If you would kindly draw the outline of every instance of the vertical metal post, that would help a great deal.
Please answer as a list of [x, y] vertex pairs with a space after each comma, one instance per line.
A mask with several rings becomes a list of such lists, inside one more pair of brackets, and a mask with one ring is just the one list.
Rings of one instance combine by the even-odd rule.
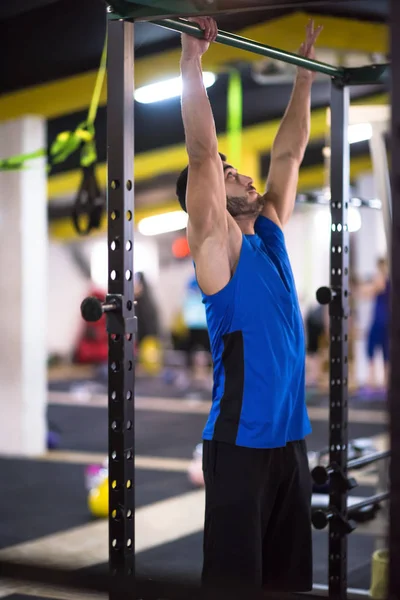
[[391, 494], [390, 515], [389, 549], [390, 555], [389, 600], [396, 600], [400, 599], [400, 430], [400, 370], [399, 366], [400, 356], [400, 103], [400, 75], [399, 71], [400, 59], [400, 3], [396, 0], [391, 0], [391, 55], [394, 66], [392, 70], [392, 119], [391, 150], [392, 160], [391, 164], [392, 200], [392, 224], [391, 271], [392, 293], [391, 306], [390, 373], [389, 396], [391, 452], [390, 471], [390, 490]]
[[133, 131], [134, 123], [134, 25], [130, 22], [110, 20], [108, 26], [108, 107], [107, 116], [108, 164], [108, 269], [109, 280], [107, 300], [116, 302], [119, 309], [107, 315], [109, 339], [109, 386], [108, 390], [109, 436], [109, 556], [111, 574], [116, 577], [110, 593], [111, 600], [121, 600], [126, 598], [121, 585], [126, 583], [127, 576], [134, 576], [134, 514], [135, 510], [134, 487], [134, 343], [135, 328], [133, 280], [133, 235], [134, 191], [133, 181], [134, 139]]
[[[349, 89], [332, 82], [331, 101], [331, 229], [331, 269], [330, 278], [331, 288], [335, 293], [330, 309], [330, 419], [329, 426], [330, 464], [337, 464], [343, 473], [347, 475], [348, 415], [348, 326], [349, 304], [348, 278], [349, 272], [349, 249], [348, 210], [350, 179], [349, 167], [350, 155], [348, 139]], [[347, 596], [347, 535], [340, 526], [339, 520], [331, 519], [329, 527], [329, 597], [333, 600], [345, 600]], [[330, 482], [330, 505], [343, 517], [347, 517], [347, 495], [333, 475]]]

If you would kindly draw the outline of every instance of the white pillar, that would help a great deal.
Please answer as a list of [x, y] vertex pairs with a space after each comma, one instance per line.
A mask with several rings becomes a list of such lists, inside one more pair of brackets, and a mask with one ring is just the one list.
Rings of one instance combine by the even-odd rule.
[[[0, 341], [0, 454], [25, 455], [41, 454], [46, 448], [47, 350], [47, 248], [48, 244], [46, 172], [45, 158], [31, 161], [27, 169], [19, 171], [0, 172]], [[45, 121], [37, 117], [28, 117], [0, 124], [0, 157], [5, 158], [43, 148], [46, 144]]]

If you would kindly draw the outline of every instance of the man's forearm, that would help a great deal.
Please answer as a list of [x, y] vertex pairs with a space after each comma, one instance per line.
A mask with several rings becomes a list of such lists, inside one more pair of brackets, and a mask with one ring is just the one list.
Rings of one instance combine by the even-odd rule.
[[272, 155], [276, 157], [290, 157], [300, 162], [303, 160], [305, 150], [308, 143], [310, 132], [311, 110], [311, 91], [312, 83], [311, 78], [301, 77], [297, 77], [294, 86], [289, 104], [281, 123], [272, 148]]
[[183, 85], [182, 98], [182, 112], [185, 134], [187, 150], [190, 161], [198, 161], [217, 152], [217, 139], [214, 119], [211, 107], [203, 81], [203, 76], [200, 57], [192, 59], [181, 59], [181, 69]]

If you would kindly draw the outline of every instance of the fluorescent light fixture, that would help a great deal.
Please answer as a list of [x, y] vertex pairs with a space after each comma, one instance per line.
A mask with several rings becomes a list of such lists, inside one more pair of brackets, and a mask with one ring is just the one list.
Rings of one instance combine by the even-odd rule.
[[369, 123], [361, 123], [359, 124], [350, 125], [348, 129], [348, 135], [349, 143], [351, 144], [364, 141], [371, 139], [372, 135], [372, 125]]
[[[137, 102], [147, 104], [165, 100], [180, 96], [182, 92], [182, 79], [180, 76], [175, 78], [156, 82], [137, 89], [134, 96]], [[216, 80], [216, 75], [211, 72], [203, 72], [203, 82], [205, 87], [208, 88], [214, 84]]]
[[172, 211], [172, 212], [156, 215], [142, 219], [138, 224], [138, 229], [141, 234], [147, 236], [152, 236], [184, 229], [187, 225], [188, 219], [188, 215], [183, 211]]

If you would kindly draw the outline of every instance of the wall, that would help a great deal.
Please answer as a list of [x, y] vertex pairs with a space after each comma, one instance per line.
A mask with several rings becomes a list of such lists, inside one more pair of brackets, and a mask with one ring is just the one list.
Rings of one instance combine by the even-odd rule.
[[61, 243], [51, 242], [49, 248], [49, 256], [48, 273], [49, 277], [48, 288], [48, 353], [57, 354], [68, 357], [72, 352], [81, 327], [80, 304], [88, 292], [90, 285], [72, 259], [68, 247]]

